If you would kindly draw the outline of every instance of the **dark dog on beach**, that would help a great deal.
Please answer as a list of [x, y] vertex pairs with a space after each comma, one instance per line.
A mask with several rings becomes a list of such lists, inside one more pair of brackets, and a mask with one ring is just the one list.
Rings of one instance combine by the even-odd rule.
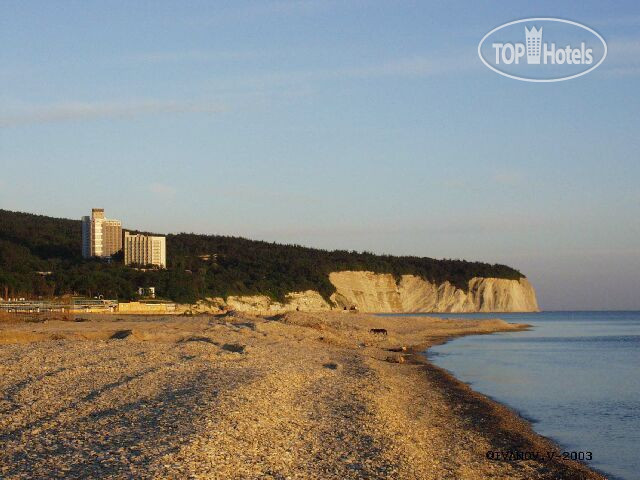
[[382, 328], [374, 328], [370, 329], [370, 331], [371, 334], [376, 334], [387, 335], [387, 330]]

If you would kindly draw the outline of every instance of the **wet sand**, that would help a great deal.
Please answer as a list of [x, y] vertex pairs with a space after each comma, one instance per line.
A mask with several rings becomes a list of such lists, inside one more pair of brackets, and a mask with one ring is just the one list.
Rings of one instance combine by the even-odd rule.
[[[424, 317], [375, 317], [353, 313], [295, 313], [269, 319], [240, 315], [185, 317], [84, 316], [85, 321], [0, 321], [0, 478], [247, 478], [284, 478], [535, 479], [587, 479], [604, 478], [579, 463], [561, 460], [490, 460], [487, 451], [558, 451], [557, 447], [531, 430], [530, 425], [513, 412], [475, 392], [429, 362], [418, 352], [454, 336], [526, 328], [496, 320], [446, 320]], [[370, 333], [371, 328], [387, 329], [387, 335]]]

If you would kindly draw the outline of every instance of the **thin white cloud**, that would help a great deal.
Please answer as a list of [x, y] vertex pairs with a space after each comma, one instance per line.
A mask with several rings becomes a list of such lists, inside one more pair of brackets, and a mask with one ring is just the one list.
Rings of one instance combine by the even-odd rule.
[[617, 67], [606, 70], [606, 74], [610, 76], [635, 76], [640, 75], [640, 66], [631, 66], [627, 67]]
[[470, 186], [470, 181], [464, 178], [452, 178], [443, 181], [442, 184], [445, 188], [458, 190], [463, 189], [468, 189]]
[[608, 26], [624, 27], [625, 26], [640, 26], [640, 15], [625, 15], [623, 16], [618, 16], [606, 18], [601, 18], [595, 19], [589, 23], [589, 26], [601, 27]]
[[401, 58], [373, 65], [360, 67], [342, 69], [334, 72], [336, 76], [367, 77], [391, 76], [410, 77], [422, 77], [429, 76], [456, 71], [467, 70], [474, 67], [475, 61], [475, 57], [464, 56], [440, 58], [421, 56], [417, 55], [411, 57]]
[[225, 23], [243, 21], [251, 21], [257, 19], [261, 20], [267, 17], [282, 17], [308, 15], [327, 10], [341, 3], [327, 0], [277, 0], [273, 1], [237, 2], [238, 7], [230, 9], [219, 9], [214, 16], [209, 16], [194, 18], [190, 19], [190, 23], [196, 25], [204, 25], [211, 26]]
[[348, 79], [360, 80], [390, 77], [399, 78], [423, 78], [454, 73], [463, 73], [467, 71], [477, 69], [479, 64], [474, 56], [462, 54], [443, 57], [431, 57], [418, 55], [390, 60], [366, 65], [346, 66], [331, 68], [311, 70], [281, 71], [260, 73], [238, 76], [227, 80], [236, 88], [258, 88], [262, 89], [296, 85], [335, 80]]
[[[470, 70], [477, 67], [475, 57], [464, 54], [431, 57], [420, 55], [394, 59], [366, 65], [337, 67], [317, 70], [279, 71], [227, 77], [222, 80], [222, 86], [227, 85], [230, 90], [227, 94], [233, 93], [245, 96], [247, 88], [259, 89], [259, 93], [271, 88], [277, 88], [281, 97], [281, 87], [287, 86], [287, 95], [310, 94], [307, 90], [296, 90], [303, 86], [319, 82], [346, 79], [371, 79], [388, 77], [405, 78], [421, 78]], [[0, 112], [0, 128], [34, 124], [54, 123], [105, 118], [126, 118], [144, 115], [197, 112], [216, 113], [226, 110], [221, 104], [208, 101], [153, 101], [115, 102], [72, 102], [44, 105], [22, 106]], [[208, 58], [205, 52], [156, 53], [146, 57], [148, 61], [177, 61], [183, 58], [201, 59]]]
[[628, 55], [637, 56], [640, 52], [640, 38], [619, 38], [608, 41], [608, 54], [613, 54]]
[[253, 226], [253, 234], [268, 236], [282, 235], [293, 236], [338, 237], [348, 235], [364, 236], [379, 235], [395, 236], [400, 235], [429, 235], [433, 236], [464, 235], [493, 235], [497, 232], [502, 233], [519, 233], [528, 232], [536, 228], [547, 228], [558, 225], [559, 221], [553, 218], [543, 217], [535, 218], [531, 216], [524, 217], [519, 214], [488, 215], [481, 218], [450, 219], [439, 217], [426, 221], [422, 218], [417, 218], [411, 222], [400, 222], [392, 220], [368, 224], [342, 223], [324, 223], [320, 226], [305, 225], [283, 226], [276, 230], [268, 228], [262, 229]]
[[261, 53], [246, 51], [216, 51], [194, 50], [188, 50], [184, 51], [170, 51], [164, 52], [160, 51], [139, 53], [125, 56], [122, 60], [133, 62], [157, 64], [164, 63], [193, 62], [206, 62], [230, 60], [242, 60], [253, 59], [259, 57]]
[[163, 183], [157, 182], [149, 184], [148, 188], [152, 193], [163, 196], [174, 196], [177, 192], [176, 188], [170, 185]]
[[242, 9], [238, 10], [238, 15], [249, 16], [260, 16], [277, 14], [280, 15], [292, 15], [313, 13], [325, 7], [329, 2], [317, 0], [278, 0], [274, 1], [266, 2], [261, 1], [246, 5]]
[[[573, 246], [570, 248], [564, 248], [554, 245], [552, 255], [555, 258], [577, 257], [584, 258], [598, 256], [626, 256], [630, 258], [640, 258], [640, 248], [634, 247], [608, 248], [579, 247]], [[536, 257], [549, 257], [550, 253], [546, 250], [534, 249], [524, 251], [504, 254], [505, 258], [513, 258], [524, 259]]]
[[232, 200], [236, 200], [240, 195], [244, 201], [253, 202], [264, 204], [265, 200], [277, 202], [302, 204], [301, 203], [313, 204], [317, 202], [317, 197], [312, 194], [299, 191], [289, 191], [281, 189], [269, 189], [261, 188], [251, 184], [241, 184], [235, 183], [233, 188], [220, 188], [216, 190], [216, 195], [220, 198], [226, 198]]
[[517, 186], [522, 184], [524, 180], [524, 176], [521, 172], [513, 171], [502, 171], [496, 172], [493, 176], [493, 181], [498, 184], [506, 186]]
[[103, 118], [125, 118], [143, 115], [179, 113], [199, 112], [210, 113], [217, 113], [225, 110], [220, 104], [210, 102], [160, 101], [140, 101], [128, 103], [113, 102], [93, 103], [74, 102], [46, 105], [40, 105], [20, 108], [10, 112], [0, 113], [0, 127], [7, 127], [43, 123], [54, 123], [79, 120], [87, 120]]
[[613, 39], [607, 41], [608, 51], [607, 57], [603, 65], [604, 70], [607, 75], [614, 76], [634, 76], [640, 74], [640, 39], [632, 37]]

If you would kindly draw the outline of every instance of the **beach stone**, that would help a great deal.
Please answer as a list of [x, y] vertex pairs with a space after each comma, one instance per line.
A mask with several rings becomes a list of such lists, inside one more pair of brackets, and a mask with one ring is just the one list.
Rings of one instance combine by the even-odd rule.
[[227, 343], [222, 346], [222, 349], [230, 352], [237, 353], [246, 353], [246, 345], [238, 343]]
[[395, 355], [391, 356], [387, 356], [386, 358], [386, 361], [392, 363], [404, 364], [405, 362], [405, 360], [403, 356], [399, 355]]

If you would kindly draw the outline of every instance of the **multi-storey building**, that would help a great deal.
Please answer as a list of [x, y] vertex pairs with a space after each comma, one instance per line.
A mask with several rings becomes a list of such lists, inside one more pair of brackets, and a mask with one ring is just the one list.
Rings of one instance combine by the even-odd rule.
[[124, 238], [124, 259], [125, 265], [154, 265], [162, 268], [166, 268], [166, 238], [163, 236], [154, 236], [139, 234], [131, 234], [125, 231]]
[[82, 217], [82, 254], [84, 258], [97, 257], [109, 257], [122, 249], [122, 230], [120, 221], [111, 219], [106, 219], [104, 215], [104, 209], [94, 208], [92, 211], [91, 217], [87, 216]]

